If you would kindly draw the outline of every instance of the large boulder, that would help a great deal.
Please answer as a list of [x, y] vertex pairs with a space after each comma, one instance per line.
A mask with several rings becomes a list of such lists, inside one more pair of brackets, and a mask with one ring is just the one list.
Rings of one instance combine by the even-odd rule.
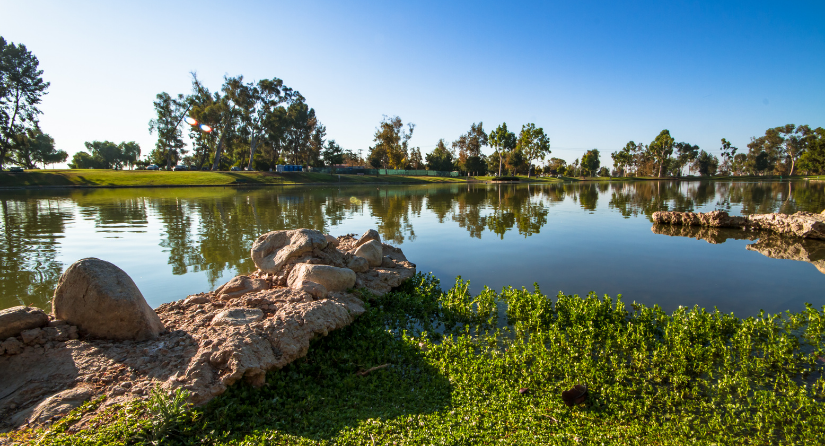
[[355, 285], [356, 275], [354, 271], [348, 268], [340, 268], [326, 265], [308, 264], [297, 264], [291, 272], [288, 279], [288, 285], [295, 290], [303, 289], [303, 282], [307, 281], [319, 284], [330, 292], [347, 290]]
[[37, 308], [24, 306], [17, 306], [0, 311], [0, 340], [4, 340], [12, 336], [16, 336], [25, 330], [44, 327], [48, 324], [49, 320], [45, 312]]
[[354, 248], [357, 248], [366, 243], [374, 240], [379, 242], [380, 245], [381, 241], [380, 236], [377, 231], [373, 229], [367, 230], [355, 244]]
[[381, 242], [376, 240], [371, 240], [361, 245], [355, 250], [354, 255], [366, 259], [370, 267], [381, 266], [383, 259], [383, 248]]
[[125, 272], [112, 263], [95, 258], [86, 258], [73, 263], [59, 279], [52, 304], [53, 313], [57, 319], [62, 319], [94, 337], [119, 340], [144, 340], [157, 337], [164, 329], [159, 317], [149, 306], [133, 281]]
[[251, 249], [251, 257], [255, 264], [261, 271], [272, 274], [279, 272], [286, 263], [291, 259], [311, 252], [315, 249], [324, 249], [330, 243], [322, 232], [316, 230], [306, 229], [272, 231], [257, 238]]
[[255, 278], [243, 275], [234, 278], [216, 290], [215, 294], [219, 299], [224, 301], [231, 300], [251, 292], [255, 292], [268, 289], [269, 285], [266, 280]]

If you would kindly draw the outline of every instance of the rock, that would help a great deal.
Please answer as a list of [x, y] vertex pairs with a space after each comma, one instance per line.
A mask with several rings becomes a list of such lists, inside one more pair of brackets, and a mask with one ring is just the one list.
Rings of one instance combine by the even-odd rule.
[[222, 286], [218, 288], [215, 292], [219, 299], [225, 301], [239, 297], [247, 293], [261, 291], [269, 288], [269, 285], [266, 280], [251, 277], [242, 275], [234, 278]]
[[337, 238], [331, 235], [328, 234], [324, 236], [328, 243], [332, 244], [332, 245], [337, 247], [339, 244], [339, 242]]
[[326, 298], [328, 294], [328, 290], [322, 285], [318, 283], [310, 281], [306, 281], [301, 282], [298, 289], [299, 289], [308, 293], [317, 299], [321, 299]]
[[184, 300], [184, 304], [188, 306], [189, 305], [195, 305], [202, 304], [210, 302], [209, 298], [199, 295], [192, 295], [194, 296], [190, 296]]
[[355, 249], [366, 243], [374, 240], [381, 243], [380, 235], [375, 229], [371, 229], [366, 231], [356, 243], [354, 247]]
[[23, 350], [24, 344], [14, 337], [7, 338], [2, 344], [2, 348], [4, 349], [6, 354], [13, 355], [21, 353]]
[[3, 343], [1, 341], [0, 344], [0, 355], [6, 354], [5, 353], [5, 348]]
[[273, 231], [260, 236], [254, 243], [251, 250], [251, 257], [255, 264], [261, 271], [273, 274], [279, 272], [289, 259], [309, 253], [316, 249], [324, 249], [329, 243], [322, 232], [309, 229], [297, 229], [299, 230]]
[[58, 319], [56, 319], [54, 320], [49, 322], [47, 326], [52, 327], [65, 326], [69, 324], [66, 321]]
[[365, 258], [357, 256], [352, 256], [347, 263], [348, 268], [352, 269], [355, 273], [363, 273], [369, 271], [369, 262]]
[[652, 218], [654, 224], [684, 225], [718, 227], [740, 227], [755, 230], [768, 230], [781, 234], [813, 239], [825, 240], [825, 214], [815, 214], [807, 212], [798, 212], [791, 215], [778, 213], [766, 214], [754, 214], [746, 216], [732, 217], [723, 211], [715, 211], [704, 213], [658, 211], [653, 213]]
[[57, 393], [46, 399], [36, 406], [34, 408], [28, 418], [27, 422], [31, 424], [38, 424], [50, 421], [56, 416], [63, 416], [89, 399], [94, 395], [94, 389], [83, 386], [79, 386], [74, 388], [65, 390]]
[[156, 313], [149, 307], [137, 286], [125, 272], [113, 264], [96, 258], [86, 258], [73, 263], [59, 279], [52, 304], [53, 312], [56, 318], [65, 320], [94, 337], [121, 340], [145, 340], [157, 337], [164, 329]]
[[389, 256], [383, 256], [382, 259], [381, 267], [388, 268], [394, 268], [396, 265], [395, 261]]
[[233, 308], [221, 311], [215, 316], [211, 323], [212, 326], [217, 326], [232, 325], [236, 326], [247, 325], [251, 323], [259, 321], [264, 318], [262, 310], [255, 308]]
[[9, 337], [16, 336], [24, 330], [43, 327], [49, 323], [49, 319], [45, 312], [35, 307], [17, 306], [0, 311], [0, 339], [5, 339]]
[[39, 328], [33, 328], [35, 329], [25, 330], [20, 333], [21, 338], [24, 344], [29, 345], [42, 344], [45, 342], [45, 338], [43, 330]]
[[315, 282], [319, 284], [329, 291], [344, 291], [354, 286], [356, 278], [355, 272], [348, 268], [340, 268], [326, 265], [304, 264], [298, 264], [292, 270], [288, 279], [288, 285], [294, 289], [301, 289], [301, 284], [305, 281]]
[[354, 255], [366, 259], [368, 262], [370, 267], [380, 266], [383, 259], [383, 249], [381, 243], [375, 240], [371, 240], [361, 245], [355, 250]]

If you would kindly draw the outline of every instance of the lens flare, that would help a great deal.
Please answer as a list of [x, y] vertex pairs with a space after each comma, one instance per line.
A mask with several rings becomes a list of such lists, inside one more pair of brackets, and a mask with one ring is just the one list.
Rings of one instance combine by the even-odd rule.
[[187, 117], [184, 118], [185, 122], [189, 124], [190, 125], [194, 126], [198, 124], [198, 121], [195, 119], [187, 116]]
[[205, 124], [201, 124], [200, 127], [201, 130], [208, 133], [212, 131], [212, 128], [209, 126]]

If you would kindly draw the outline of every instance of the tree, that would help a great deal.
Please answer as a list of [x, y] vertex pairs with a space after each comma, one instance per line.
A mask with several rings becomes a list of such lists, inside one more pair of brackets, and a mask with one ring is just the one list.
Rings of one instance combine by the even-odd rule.
[[613, 161], [614, 168], [620, 173], [620, 176], [625, 176], [627, 167], [632, 165], [637, 146], [633, 140], [627, 143], [625, 147], [618, 151], [610, 154]]
[[608, 168], [606, 167], [601, 167], [598, 172], [598, 176], [601, 177], [610, 177], [610, 172]]
[[715, 174], [718, 168], [719, 162], [717, 157], [706, 152], [703, 149], [698, 155], [693, 162], [693, 167], [699, 172], [700, 176], [711, 176]]
[[472, 123], [470, 129], [467, 133], [460, 136], [459, 139], [452, 143], [453, 151], [458, 153], [458, 163], [461, 168], [468, 172], [475, 172], [479, 171], [482, 162], [480, 158], [481, 154], [481, 147], [488, 145], [488, 136], [483, 129], [483, 123], [479, 121], [478, 125]]
[[325, 164], [329, 166], [343, 164], [344, 158], [344, 154], [342, 148], [332, 139], [327, 141], [322, 153], [322, 158]]
[[498, 175], [501, 176], [501, 172], [504, 161], [515, 148], [517, 143], [517, 139], [514, 133], [508, 131], [506, 123], [503, 123], [491, 132], [488, 138], [489, 144], [495, 149], [494, 156], [498, 158], [499, 162], [499, 168]]
[[374, 167], [379, 167], [395, 169], [401, 169], [406, 165], [408, 157], [408, 143], [413, 134], [415, 125], [411, 123], [407, 123], [406, 130], [400, 117], [388, 117], [385, 115], [375, 133], [374, 138], [375, 145], [370, 148], [370, 153], [368, 158]]
[[665, 165], [667, 160], [673, 152], [674, 144], [674, 140], [670, 135], [669, 130], [666, 129], [661, 131], [659, 135], [648, 145], [648, 151], [654, 161], [658, 167], [657, 173], [657, 177], [661, 177]]
[[39, 128], [27, 128], [25, 133], [15, 135], [13, 149], [16, 163], [28, 169], [34, 169], [37, 163], [41, 163], [45, 167], [46, 164], [52, 164], [63, 162], [67, 159], [68, 155], [65, 151], [56, 151], [54, 145], [54, 140], [48, 134], [44, 134]]
[[583, 173], [587, 174], [591, 176], [597, 173], [600, 166], [600, 155], [598, 149], [588, 150], [581, 158], [581, 165]]
[[735, 156], [738, 149], [737, 147], [732, 146], [732, 144], [723, 137], [721, 140], [721, 147], [720, 149], [723, 160], [722, 165], [722, 170], [726, 172], [732, 170], [733, 170], [733, 160]]
[[420, 149], [417, 147], [410, 150], [410, 154], [409, 163], [410, 167], [415, 170], [421, 169], [424, 163]]
[[699, 154], [699, 147], [685, 142], [679, 142], [674, 145], [676, 152], [676, 157], [674, 161], [674, 169], [678, 176], [681, 177], [683, 168], [686, 165], [693, 162]]
[[[242, 84], [242, 75], [235, 81], [240, 84], [231, 90], [236, 94], [232, 98], [239, 108], [239, 120], [244, 132], [249, 138], [249, 161], [247, 165], [248, 170], [253, 170], [253, 162], [257, 149], [267, 130], [267, 122], [271, 114], [283, 103], [290, 101], [294, 93], [289, 87], [285, 87], [282, 80], [278, 78], [264, 79], [255, 83]], [[318, 149], [323, 145], [323, 140], [321, 140]]]
[[825, 129], [819, 127], [817, 128], [804, 135], [806, 148], [805, 152], [800, 157], [799, 162], [800, 168], [810, 173], [815, 173], [820, 174], [825, 173]]
[[549, 161], [545, 169], [545, 173], [552, 175], [563, 175], [566, 165], [566, 161], [562, 159], [553, 157]]
[[15, 45], [0, 36], [0, 171], [9, 159], [16, 137], [25, 133], [27, 129], [38, 127], [38, 116], [41, 112], [38, 107], [50, 84], [43, 81], [42, 76], [43, 71], [38, 69], [40, 61], [22, 44]]
[[130, 169], [135, 165], [139, 158], [141, 154], [141, 150], [139, 144], [133, 141], [129, 142], [123, 142], [118, 145], [119, 149], [121, 153], [121, 158], [124, 163], [128, 165]]
[[155, 110], [157, 117], [149, 121], [149, 130], [150, 134], [157, 130], [158, 139], [156, 143], [157, 158], [164, 157], [167, 169], [171, 169], [173, 163], [177, 163], [184, 152], [183, 148], [185, 144], [182, 138], [182, 133], [179, 124], [188, 110], [187, 101], [183, 94], [179, 94], [176, 98], [172, 98], [168, 93], [162, 92], [157, 95], [154, 104]]
[[426, 160], [427, 168], [431, 170], [444, 171], [451, 171], [454, 169], [453, 160], [453, 154], [446, 146], [443, 139], [440, 139], [432, 152], [426, 155]]
[[551, 154], [549, 138], [544, 132], [542, 127], [537, 128], [532, 122], [523, 126], [516, 145], [518, 150], [522, 153], [528, 168], [526, 173], [529, 179], [532, 166], [532, 162], [539, 159], [543, 160], [545, 156]]

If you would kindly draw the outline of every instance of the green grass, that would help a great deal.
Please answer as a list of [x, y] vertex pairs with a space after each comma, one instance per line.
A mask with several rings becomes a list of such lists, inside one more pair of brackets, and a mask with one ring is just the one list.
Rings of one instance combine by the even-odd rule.
[[[623, 304], [620, 299], [559, 295], [550, 299], [539, 291], [505, 289], [500, 293], [486, 289], [476, 297], [469, 294], [463, 281], [444, 294], [433, 276], [418, 275], [399, 291], [379, 298], [367, 296], [368, 310], [351, 325], [313, 343], [306, 357], [269, 374], [262, 389], [238, 383], [204, 407], [189, 409], [172, 399], [155, 399], [104, 413], [95, 429], [70, 434], [72, 424], [86, 409], [82, 407], [48, 431], [29, 430], [6, 435], [11, 441], [47, 445], [133, 444], [162, 437], [161, 444], [386, 444], [407, 445], [430, 444], [821, 444], [825, 429], [823, 361], [825, 312], [810, 307], [799, 313], [742, 319], [693, 307], [667, 314], [658, 308]], [[590, 393], [584, 403], [569, 409], [559, 395], [574, 384], [587, 384]], [[383, 364], [389, 365], [361, 377], [357, 372]], [[506, 318], [498, 319], [497, 308], [506, 308]]]
[[29, 170], [23, 173], [0, 172], [0, 187], [78, 186], [97, 187], [140, 187], [163, 186], [208, 186], [245, 185], [277, 185], [319, 183], [346, 183], [350, 184], [369, 183], [419, 183], [442, 182], [462, 182], [466, 179], [458, 178], [419, 176], [394, 176], [342, 175], [302, 172], [278, 173], [260, 172], [162, 171], [121, 171], [89, 169], [67, 169], [63, 170]]

